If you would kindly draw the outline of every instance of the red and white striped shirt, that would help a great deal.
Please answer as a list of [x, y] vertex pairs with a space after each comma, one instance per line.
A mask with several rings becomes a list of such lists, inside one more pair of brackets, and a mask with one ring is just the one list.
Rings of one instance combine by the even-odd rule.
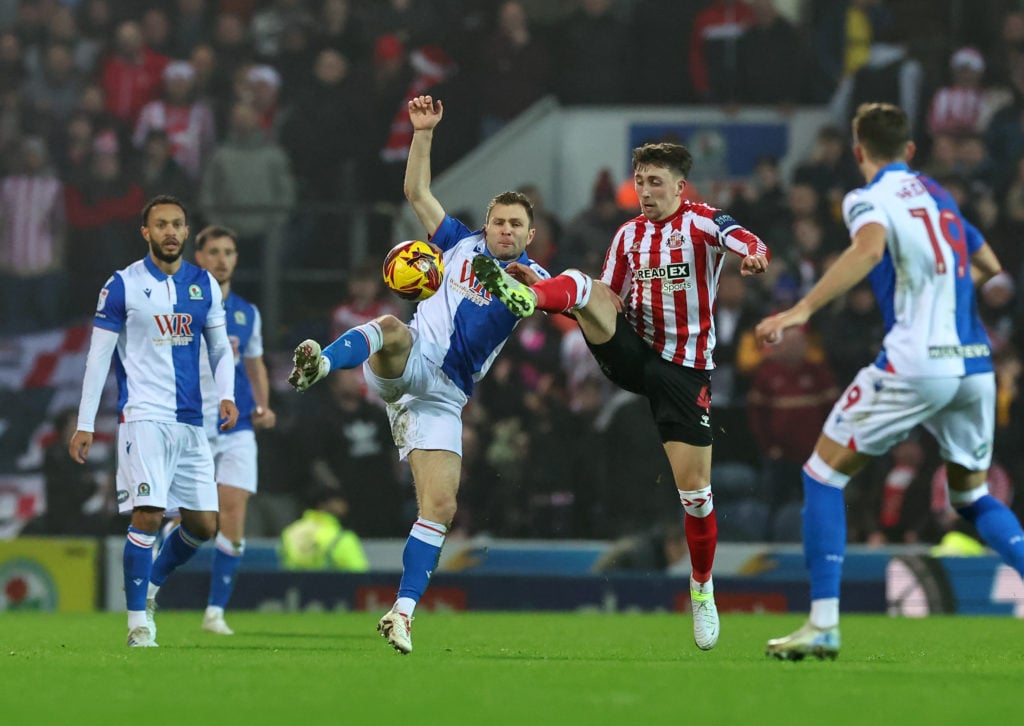
[[714, 368], [713, 353], [715, 345], [714, 314], [719, 278], [726, 249], [744, 257], [753, 254], [771, 256], [763, 240], [739, 225], [729, 214], [704, 204], [684, 201], [677, 212], [665, 220], [654, 223], [641, 215], [627, 222], [619, 228], [608, 251], [600, 279], [626, 301], [626, 318], [641, 337], [666, 360], [683, 366], [709, 370]]
[[24, 276], [37, 275], [59, 269], [63, 263], [63, 246], [61, 237], [65, 216], [63, 188], [59, 178], [48, 174], [10, 176], [0, 180], [0, 270]]

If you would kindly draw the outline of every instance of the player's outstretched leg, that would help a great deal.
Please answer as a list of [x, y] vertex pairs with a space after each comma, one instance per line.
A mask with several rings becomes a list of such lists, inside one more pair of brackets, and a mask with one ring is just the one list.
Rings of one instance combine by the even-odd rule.
[[521, 318], [531, 316], [535, 310], [537, 297], [528, 286], [520, 282], [507, 273], [494, 258], [481, 254], [474, 257], [472, 264], [475, 275], [483, 287], [506, 306], [515, 315]]
[[289, 383], [299, 391], [304, 391], [326, 376], [330, 369], [329, 361], [321, 353], [321, 347], [315, 340], [307, 339], [300, 343], [294, 350], [293, 361], [294, 365], [288, 379]]
[[808, 620], [802, 627], [787, 636], [767, 641], [766, 655], [782, 660], [799, 661], [810, 655], [816, 657], [821, 660], [828, 659], [834, 660], [838, 655], [841, 643], [840, 632], [838, 626], [827, 628], [817, 628]]

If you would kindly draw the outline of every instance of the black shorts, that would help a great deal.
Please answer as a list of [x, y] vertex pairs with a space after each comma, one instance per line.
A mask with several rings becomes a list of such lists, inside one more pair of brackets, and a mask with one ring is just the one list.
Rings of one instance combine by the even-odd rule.
[[711, 392], [710, 371], [681, 366], [665, 360], [643, 341], [621, 313], [617, 318], [615, 333], [609, 341], [599, 345], [587, 344], [605, 375], [619, 387], [646, 397], [663, 442], [676, 441], [696, 446], [710, 446], [713, 441], [710, 410]]

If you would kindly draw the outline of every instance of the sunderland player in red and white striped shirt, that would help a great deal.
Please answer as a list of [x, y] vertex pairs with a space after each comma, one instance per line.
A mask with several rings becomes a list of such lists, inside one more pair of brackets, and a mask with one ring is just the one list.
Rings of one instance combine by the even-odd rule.
[[633, 152], [634, 183], [642, 213], [621, 226], [610, 245], [599, 282], [574, 268], [545, 281], [514, 262], [505, 266], [482, 255], [474, 259], [474, 269], [483, 286], [521, 317], [538, 310], [573, 313], [602, 371], [619, 386], [647, 397], [666, 452], [685, 512], [686, 535], [692, 564], [691, 589], [695, 643], [704, 651], [713, 648], [720, 632], [711, 574], [717, 539], [717, 527], [710, 482], [712, 445], [710, 376], [715, 340], [713, 315], [720, 273], [728, 250], [740, 256], [743, 276], [765, 272], [770, 258], [766, 245], [727, 214], [704, 204], [684, 201], [683, 194], [692, 162], [690, 151], [678, 144], [660, 143], [642, 145]]

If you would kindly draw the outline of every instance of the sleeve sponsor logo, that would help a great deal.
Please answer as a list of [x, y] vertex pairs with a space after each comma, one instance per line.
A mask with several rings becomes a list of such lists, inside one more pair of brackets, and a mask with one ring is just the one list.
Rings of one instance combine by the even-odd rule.
[[720, 229], [725, 230], [735, 226], [739, 226], [735, 219], [728, 213], [720, 211], [713, 216], [713, 221], [717, 224]]
[[107, 299], [109, 295], [109, 289], [105, 287], [100, 291], [98, 298], [96, 310], [97, 314], [98, 313], [104, 310]]
[[873, 210], [875, 206], [865, 200], [854, 204], [849, 210], [847, 217], [850, 223], [863, 214]]

